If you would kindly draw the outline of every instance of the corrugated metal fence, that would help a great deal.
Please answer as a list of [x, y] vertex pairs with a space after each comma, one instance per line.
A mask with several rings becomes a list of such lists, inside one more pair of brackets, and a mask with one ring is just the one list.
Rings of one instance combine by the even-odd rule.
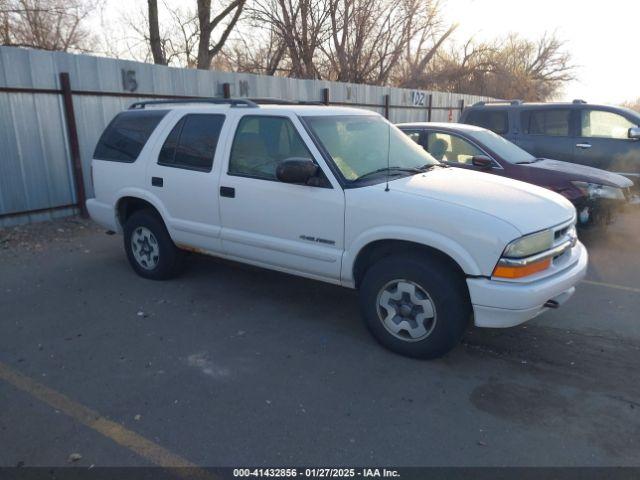
[[99, 135], [112, 117], [135, 101], [153, 98], [203, 97], [222, 96], [264, 98], [268, 97], [300, 101], [315, 101], [366, 108], [387, 116], [393, 122], [418, 121], [456, 121], [463, 106], [485, 99], [483, 97], [313, 80], [302, 80], [245, 74], [173, 68], [129, 61], [0, 46], [0, 227], [67, 215], [75, 212], [84, 190], [89, 197], [93, 195], [89, 177], [91, 156]]

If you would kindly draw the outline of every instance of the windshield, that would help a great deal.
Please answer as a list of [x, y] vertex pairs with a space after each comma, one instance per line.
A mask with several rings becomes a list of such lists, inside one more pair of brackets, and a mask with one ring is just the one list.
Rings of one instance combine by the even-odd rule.
[[363, 177], [378, 174], [383, 178], [388, 171], [387, 166], [392, 170], [394, 175], [413, 174], [412, 169], [420, 169], [440, 164], [434, 158], [401, 131], [379, 116], [352, 115], [332, 116], [304, 117], [306, 123], [329, 154], [344, 178], [350, 181], [357, 181]]
[[471, 137], [487, 148], [493, 151], [499, 156], [506, 161], [513, 164], [518, 163], [530, 163], [535, 162], [536, 158], [518, 146], [491, 131], [485, 130], [478, 131], [472, 131], [468, 132]]

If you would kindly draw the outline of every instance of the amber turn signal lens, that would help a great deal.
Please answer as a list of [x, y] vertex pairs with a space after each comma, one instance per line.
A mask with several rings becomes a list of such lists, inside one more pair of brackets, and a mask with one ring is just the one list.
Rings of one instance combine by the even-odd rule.
[[513, 266], [497, 265], [493, 272], [493, 276], [496, 277], [512, 279], [520, 278], [534, 274], [547, 269], [551, 264], [551, 259], [550, 258], [524, 266]]

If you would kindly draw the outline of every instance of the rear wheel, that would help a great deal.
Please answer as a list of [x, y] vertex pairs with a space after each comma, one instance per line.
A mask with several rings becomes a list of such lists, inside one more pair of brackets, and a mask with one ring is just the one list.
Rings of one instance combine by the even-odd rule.
[[436, 358], [445, 354], [458, 344], [471, 319], [471, 308], [466, 283], [461, 275], [446, 262], [425, 254], [406, 254], [385, 257], [370, 267], [366, 272], [360, 288], [360, 298], [361, 308], [366, 324], [378, 341], [388, 348], [403, 355], [420, 358]]
[[152, 210], [141, 210], [133, 213], [126, 222], [124, 226], [124, 246], [129, 261], [134, 270], [142, 277], [157, 280], [162, 280], [174, 277], [180, 270], [183, 254], [174, 244], [163, 222]]

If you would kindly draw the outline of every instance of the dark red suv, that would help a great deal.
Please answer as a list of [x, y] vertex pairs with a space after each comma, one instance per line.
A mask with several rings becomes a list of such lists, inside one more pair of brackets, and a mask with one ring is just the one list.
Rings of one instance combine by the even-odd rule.
[[396, 125], [438, 160], [451, 166], [488, 172], [545, 187], [563, 195], [576, 206], [580, 225], [609, 223], [617, 210], [639, 201], [632, 193], [633, 182], [624, 176], [591, 167], [556, 160], [536, 158], [516, 145], [489, 130], [471, 125], [444, 123], [412, 123]]

